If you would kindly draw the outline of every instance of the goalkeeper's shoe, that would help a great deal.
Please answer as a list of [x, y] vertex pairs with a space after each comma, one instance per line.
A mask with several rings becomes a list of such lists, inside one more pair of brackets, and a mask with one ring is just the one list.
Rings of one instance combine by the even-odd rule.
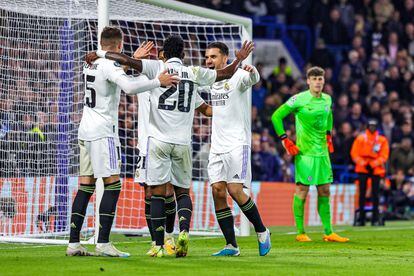
[[259, 254], [260, 256], [264, 256], [268, 254], [271, 248], [271, 240], [270, 238], [271, 234], [269, 230], [267, 228], [266, 231], [263, 233], [259, 233], [257, 234], [258, 238]]
[[325, 235], [323, 236], [323, 240], [327, 242], [342, 242], [340, 243], [348, 242], [349, 240], [349, 238], [342, 237], [335, 233], [331, 233], [330, 235]]
[[152, 241], [151, 243], [151, 247], [150, 248], [146, 254], [146, 255], [150, 256], [152, 252], [152, 251], [156, 244], [155, 245], [155, 241]]
[[167, 234], [165, 239], [164, 242], [164, 248], [166, 252], [166, 254], [170, 256], [175, 254], [176, 252], [176, 247], [175, 243], [174, 238], [171, 233], [171, 235], [169, 235]]
[[296, 241], [301, 242], [310, 242], [312, 241], [310, 237], [306, 234], [304, 233], [302, 234], [298, 234], [296, 237]]
[[97, 256], [116, 257], [118, 257], [125, 258], [130, 256], [130, 254], [126, 252], [119, 251], [111, 242], [107, 242], [109, 243], [98, 243], [95, 250]]
[[160, 258], [165, 256], [165, 253], [163, 248], [164, 247], [155, 245], [150, 249], [149, 256], [152, 257], [156, 257]]
[[189, 243], [189, 233], [186, 231], [184, 230], [180, 232], [180, 233], [177, 240], [176, 253], [176, 257], [184, 257], [187, 255]]
[[94, 254], [87, 251], [87, 249], [79, 243], [69, 243], [69, 244], [66, 250], [66, 256], [93, 256]]
[[233, 245], [229, 244], [228, 244], [221, 250], [211, 255], [214, 256], [238, 256], [240, 255], [240, 251], [238, 247], [234, 247]]

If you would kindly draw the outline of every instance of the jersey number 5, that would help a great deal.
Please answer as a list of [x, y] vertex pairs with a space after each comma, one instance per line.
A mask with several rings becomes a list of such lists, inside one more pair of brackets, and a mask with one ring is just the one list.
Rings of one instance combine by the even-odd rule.
[[[173, 87], [170, 88], [160, 95], [159, 100], [158, 109], [166, 110], [170, 110], [171, 111], [175, 109], [177, 104], [177, 101], [175, 101], [171, 104], [166, 104], [165, 101], [178, 90], [179, 94], [178, 95], [178, 109], [180, 112], [184, 112], [188, 113], [190, 110], [192, 97], [194, 88], [194, 84], [192, 81], [186, 80], [181, 80], [177, 88]], [[185, 105], [185, 97], [187, 94], [187, 105]]]
[[95, 76], [87, 75], [86, 76], [86, 81], [85, 86], [86, 84], [85, 95], [85, 105], [91, 108], [94, 108], [96, 105], [96, 93], [95, 89], [91, 87], [91, 82], [92, 84], [95, 80]]

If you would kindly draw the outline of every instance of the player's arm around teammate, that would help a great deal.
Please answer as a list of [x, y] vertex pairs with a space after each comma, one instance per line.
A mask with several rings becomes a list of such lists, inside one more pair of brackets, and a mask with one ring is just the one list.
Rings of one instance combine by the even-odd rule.
[[[217, 71], [216, 81], [222, 81], [220, 80], [231, 78], [238, 68], [243, 60], [245, 60], [254, 49], [253, 42], [249, 41], [244, 41], [241, 48], [235, 52], [236, 59], [230, 64]], [[102, 50], [98, 50], [98, 51], [88, 54], [87, 59], [88, 64], [99, 57], [114, 60], [120, 63], [120, 64], [128, 66], [140, 72], [144, 71], [143, 70], [143, 65], [142, 60], [133, 58], [121, 53], [114, 52]]]
[[[304, 215], [305, 203], [309, 190], [309, 185], [316, 185], [318, 194], [318, 210], [324, 229], [325, 234], [323, 238], [326, 241], [347, 242], [348, 238], [343, 238], [332, 232], [329, 196], [330, 198], [330, 185], [333, 179], [329, 153], [333, 151], [331, 132], [333, 125], [331, 105], [332, 105], [330, 96], [322, 92], [324, 84], [324, 69], [317, 67], [312, 67], [307, 72], [307, 83], [310, 89], [293, 96], [284, 104], [276, 110], [272, 116], [272, 120], [276, 133], [282, 141], [283, 146], [290, 155], [295, 156], [295, 179], [296, 185], [293, 206], [295, 221], [298, 233], [296, 241], [312, 241], [305, 233], [304, 226]], [[283, 126], [283, 120], [289, 113], [294, 113], [296, 129], [297, 145], [291, 140], [287, 136]]]

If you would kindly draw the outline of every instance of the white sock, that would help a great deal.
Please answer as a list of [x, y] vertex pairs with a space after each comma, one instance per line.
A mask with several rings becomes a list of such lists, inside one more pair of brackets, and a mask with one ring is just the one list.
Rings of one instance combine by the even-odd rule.
[[80, 245], [80, 242], [75, 242], [77, 243], [69, 243], [68, 246], [72, 248], [76, 247]]

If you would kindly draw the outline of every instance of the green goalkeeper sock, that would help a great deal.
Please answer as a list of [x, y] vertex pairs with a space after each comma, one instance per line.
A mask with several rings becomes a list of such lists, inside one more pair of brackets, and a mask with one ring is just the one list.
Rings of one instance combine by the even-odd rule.
[[329, 196], [319, 196], [318, 199], [318, 212], [322, 222], [324, 229], [324, 231], [326, 235], [330, 235], [333, 231], [332, 232], [331, 220], [330, 207]]
[[300, 199], [295, 193], [293, 203], [293, 210], [295, 221], [296, 226], [298, 234], [302, 234], [305, 233], [304, 226], [304, 215], [305, 199]]

